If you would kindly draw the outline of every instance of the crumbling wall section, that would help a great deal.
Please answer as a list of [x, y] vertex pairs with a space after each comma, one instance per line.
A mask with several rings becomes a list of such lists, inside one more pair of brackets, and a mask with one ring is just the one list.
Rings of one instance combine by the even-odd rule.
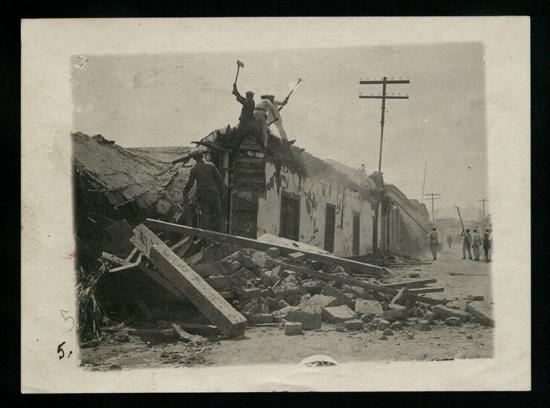
[[372, 242], [372, 219], [373, 213], [370, 203], [362, 198], [359, 192], [335, 182], [317, 178], [313, 174], [307, 177], [293, 172], [283, 165], [278, 172], [274, 164], [268, 161], [265, 168], [266, 178], [266, 187], [265, 194], [259, 198], [258, 208], [257, 235], [260, 236], [265, 233], [279, 235], [280, 229], [281, 197], [283, 192], [293, 193], [300, 197], [300, 241], [319, 247], [324, 249], [326, 214], [326, 205], [330, 204], [336, 206], [336, 213], [334, 245], [334, 254], [341, 256], [353, 256], [353, 215], [357, 212], [360, 216], [360, 254], [365, 254], [371, 252]]

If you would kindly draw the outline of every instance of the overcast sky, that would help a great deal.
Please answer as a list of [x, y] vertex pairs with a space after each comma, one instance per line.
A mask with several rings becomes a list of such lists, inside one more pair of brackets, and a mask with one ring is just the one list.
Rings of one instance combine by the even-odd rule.
[[377, 169], [380, 135], [380, 100], [358, 98], [359, 92], [380, 94], [381, 86], [359, 85], [359, 79], [389, 77], [410, 79], [411, 84], [388, 86], [388, 93], [409, 94], [410, 100], [388, 100], [387, 105], [382, 168], [386, 182], [395, 184], [411, 198], [420, 198], [425, 164], [427, 162], [426, 192], [442, 193], [439, 216], [452, 215], [451, 206], [480, 208], [479, 200], [487, 196], [487, 177], [483, 47], [475, 42], [428, 45], [234, 52], [228, 53], [174, 54], [106, 56], [75, 60], [73, 77], [75, 116], [73, 130], [92, 135], [98, 133], [124, 147], [189, 145], [214, 129], [237, 124], [240, 108], [231, 93], [238, 58], [245, 63], [238, 80], [239, 91], [253, 90], [257, 96], [270, 92], [282, 100], [298, 77], [304, 79], [282, 112], [287, 133], [309, 152], [323, 159], [331, 158], [353, 167], [364, 163], [369, 172]]

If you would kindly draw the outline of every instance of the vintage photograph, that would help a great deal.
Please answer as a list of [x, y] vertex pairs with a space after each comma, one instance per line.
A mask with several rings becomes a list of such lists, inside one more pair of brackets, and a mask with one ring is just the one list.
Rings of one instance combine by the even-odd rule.
[[493, 236], [487, 141], [485, 48], [481, 42], [441, 42], [408, 45], [404, 36], [404, 44], [230, 51], [159, 53], [73, 55], [70, 61], [73, 105], [72, 143], [73, 207], [79, 365], [81, 370], [104, 371], [166, 367], [202, 367], [265, 364], [296, 364], [324, 366], [367, 361], [439, 361], [493, 358], [495, 321], [493, 314], [492, 265], [499, 256], [499, 236]]

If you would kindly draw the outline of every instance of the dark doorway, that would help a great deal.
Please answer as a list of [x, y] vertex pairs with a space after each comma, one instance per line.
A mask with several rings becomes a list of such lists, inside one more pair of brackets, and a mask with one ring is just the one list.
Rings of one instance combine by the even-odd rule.
[[360, 241], [360, 214], [358, 213], [354, 213], [353, 216], [353, 255], [359, 255]]
[[335, 206], [327, 203], [326, 208], [326, 215], [325, 232], [324, 249], [330, 252], [334, 251], [335, 226]]
[[286, 238], [299, 241], [300, 208], [300, 203], [299, 196], [284, 192], [283, 192], [281, 204], [281, 209], [280, 236]]

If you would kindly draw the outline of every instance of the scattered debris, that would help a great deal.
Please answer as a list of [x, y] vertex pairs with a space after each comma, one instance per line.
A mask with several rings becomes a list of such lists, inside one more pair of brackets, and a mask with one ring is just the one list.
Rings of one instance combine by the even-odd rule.
[[466, 307], [466, 311], [472, 314], [475, 318], [477, 320], [481, 323], [488, 326], [494, 326], [494, 320], [492, 314], [492, 307], [490, 303], [486, 302], [481, 302], [476, 301], [472, 302], [469, 302]]
[[285, 335], [291, 336], [294, 335], [299, 335], [303, 333], [302, 328], [302, 324], [299, 322], [285, 322], [284, 326], [285, 330]]

